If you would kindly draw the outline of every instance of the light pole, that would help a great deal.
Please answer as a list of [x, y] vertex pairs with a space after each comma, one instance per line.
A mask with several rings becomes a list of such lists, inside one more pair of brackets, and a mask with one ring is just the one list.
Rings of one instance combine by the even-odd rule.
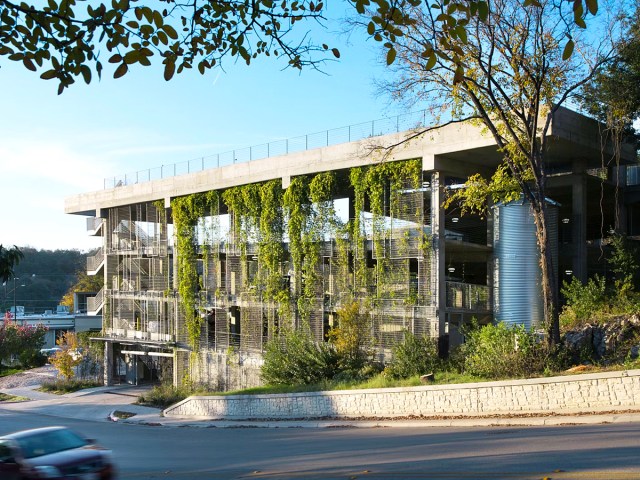
[[14, 286], [13, 292], [14, 296], [14, 320], [17, 324], [17, 311], [16, 292], [16, 280], [20, 279], [14, 276], [13, 280]]

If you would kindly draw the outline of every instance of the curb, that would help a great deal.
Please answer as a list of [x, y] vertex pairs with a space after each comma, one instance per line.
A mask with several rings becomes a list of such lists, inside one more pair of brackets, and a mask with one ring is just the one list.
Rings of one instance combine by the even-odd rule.
[[449, 427], [467, 428], [474, 427], [513, 427], [536, 426], [585, 425], [640, 422], [640, 414], [622, 414], [567, 416], [563, 415], [542, 417], [512, 418], [478, 418], [426, 420], [291, 420], [276, 421], [272, 420], [262, 421], [230, 420], [197, 420], [185, 418], [179, 418], [168, 420], [164, 416], [156, 420], [132, 417], [123, 419], [114, 416], [115, 411], [110, 414], [110, 420], [116, 422], [149, 426], [207, 428], [355, 428], [410, 428]]

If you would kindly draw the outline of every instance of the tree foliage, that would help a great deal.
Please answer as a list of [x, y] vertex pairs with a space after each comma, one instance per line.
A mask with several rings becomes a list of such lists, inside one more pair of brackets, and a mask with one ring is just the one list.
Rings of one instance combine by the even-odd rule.
[[11, 248], [6, 248], [0, 243], [0, 282], [6, 282], [14, 276], [14, 268], [24, 256], [23, 252], [15, 245]]
[[[31, 247], [21, 247], [20, 250], [23, 255], [20, 261], [13, 269], [14, 276], [20, 280], [16, 285], [16, 299], [19, 305], [24, 305], [27, 312], [41, 313], [48, 309], [55, 309], [64, 295], [76, 281], [77, 272], [85, 270], [87, 253], [76, 250], [42, 250]], [[14, 303], [13, 283], [8, 283], [0, 292], [0, 306], [5, 312]]]
[[23, 325], [19, 325], [14, 322], [5, 320], [0, 327], [0, 371], [3, 365], [16, 359], [23, 367], [30, 367], [39, 366], [40, 362], [39, 355], [39, 351], [44, 343], [44, 339], [47, 329], [44, 325], [31, 326]]
[[329, 48], [309, 43], [303, 35], [294, 35], [294, 26], [302, 19], [321, 19], [325, 7], [322, 1], [285, 1], [260, 0], [249, 2], [241, 0], [193, 0], [185, 2], [162, 0], [153, 6], [134, 0], [115, 0], [111, 2], [64, 0], [49, 0], [46, 4], [39, 6], [0, 0], [0, 54], [11, 60], [20, 62], [29, 70], [40, 73], [41, 79], [58, 79], [60, 93], [79, 77], [87, 83], [91, 82], [95, 73], [100, 78], [104, 60], [114, 65], [114, 78], [123, 77], [133, 65], [149, 66], [153, 62], [161, 62], [164, 66], [164, 79], [169, 80], [175, 74], [195, 67], [202, 73], [218, 65], [224, 56], [240, 58], [247, 63], [261, 55], [285, 56], [292, 67], [300, 68], [313, 63], [310, 53]]
[[69, 311], [74, 312], [74, 294], [78, 292], [98, 292], [102, 289], [104, 282], [104, 277], [100, 275], [88, 275], [85, 270], [80, 270], [76, 272], [76, 281], [67, 291], [60, 300], [59, 304], [69, 307]]
[[[259, 56], [284, 56], [292, 67], [314, 66], [325, 57], [317, 53], [329, 51], [339, 59], [340, 51], [309, 36], [309, 21], [323, 21], [328, 6], [321, 0], [258, 0], [250, 2], [242, 0], [192, 0], [185, 2], [161, 0], [153, 6], [134, 0], [115, 0], [111, 2], [64, 0], [49, 0], [44, 6], [0, 0], [0, 55], [22, 64], [29, 70], [39, 73], [43, 80], [57, 79], [60, 94], [79, 77], [87, 83], [102, 75], [104, 58], [114, 66], [113, 76], [120, 79], [134, 65], [147, 66], [160, 61], [164, 66], [163, 75], [167, 81], [176, 74], [195, 67], [201, 73], [218, 66], [224, 57], [238, 58], [248, 64]], [[427, 10], [438, 28], [437, 33], [421, 54], [432, 65], [440, 55], [448, 55], [448, 43], [466, 39], [469, 24], [475, 19], [488, 20], [490, 2], [482, 0], [431, 0]], [[405, 28], [415, 26], [414, 9], [422, 3], [417, 0], [348, 0], [359, 16], [367, 14], [367, 34], [384, 45], [388, 65], [393, 63], [397, 56], [396, 41], [406, 35]], [[562, 0], [576, 25], [584, 27], [586, 13], [595, 14], [598, 8], [598, 0]], [[464, 57], [455, 52], [454, 61], [463, 69]], [[542, 3], [537, 0], [519, 0], [526, 6], [536, 6]], [[570, 54], [574, 46], [570, 35], [564, 50]]]
[[616, 44], [616, 56], [602, 71], [598, 72], [593, 81], [585, 85], [584, 94], [582, 105], [593, 115], [608, 126], [624, 135], [633, 134], [632, 122], [640, 115], [640, 7], [636, 7], [632, 14], [625, 18], [626, 24], [625, 32]]
[[367, 311], [358, 301], [354, 301], [337, 309], [338, 325], [334, 327], [330, 330], [328, 335], [329, 339], [334, 345], [339, 356], [342, 370], [351, 370], [356, 371], [360, 369], [371, 360], [372, 355], [371, 330], [371, 320]]
[[73, 332], [67, 332], [56, 340], [56, 343], [61, 349], [54, 354], [50, 359], [50, 362], [67, 381], [71, 380], [75, 376], [74, 367], [78, 366], [82, 361], [82, 356], [78, 349], [79, 345], [77, 335]]

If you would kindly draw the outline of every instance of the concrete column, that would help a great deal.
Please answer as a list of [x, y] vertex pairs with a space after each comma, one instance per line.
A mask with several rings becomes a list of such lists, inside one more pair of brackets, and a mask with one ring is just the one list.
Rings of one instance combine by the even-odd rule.
[[432, 237], [434, 249], [434, 264], [431, 266], [436, 270], [435, 281], [436, 296], [437, 302], [436, 309], [436, 313], [438, 320], [438, 338], [442, 339], [445, 334], [446, 312], [446, 294], [445, 271], [446, 262], [445, 255], [445, 211], [441, 206], [444, 199], [444, 175], [440, 172], [433, 172], [431, 178], [432, 198], [431, 196], [432, 222]]
[[572, 265], [573, 275], [581, 281], [586, 283], [587, 277], [586, 227], [587, 207], [587, 189], [586, 176], [581, 165], [577, 162], [574, 162], [573, 173], [571, 177], [572, 197], [572, 216], [570, 220], [572, 224]]
[[109, 386], [113, 385], [114, 358], [113, 351], [113, 342], [105, 342], [104, 351], [104, 374], [103, 374], [105, 386]]
[[494, 218], [494, 203], [489, 199], [487, 209], [486, 223], [487, 239], [487, 246], [492, 248], [492, 253], [488, 255], [486, 260], [487, 270], [487, 276], [486, 280], [489, 288], [489, 305], [493, 308], [495, 296], [497, 289], [497, 285], [494, 285], [495, 273], [495, 259], [493, 249], [495, 245], [494, 238], [495, 233], [494, 230], [495, 225]]

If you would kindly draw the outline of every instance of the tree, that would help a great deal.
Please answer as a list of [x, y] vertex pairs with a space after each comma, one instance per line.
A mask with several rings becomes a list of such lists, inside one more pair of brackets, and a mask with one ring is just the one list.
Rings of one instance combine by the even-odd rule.
[[60, 305], [69, 306], [69, 311], [74, 312], [74, 294], [77, 292], [97, 292], [102, 289], [104, 282], [103, 276], [95, 275], [88, 275], [85, 270], [78, 270], [76, 274], [77, 279], [74, 285], [69, 288], [60, 301]]
[[21, 250], [15, 245], [11, 248], [7, 249], [0, 243], [0, 281], [6, 282], [14, 276], [14, 268], [24, 256]]
[[[339, 51], [313, 39], [297, 25], [303, 20], [322, 21], [328, 8], [322, 0], [254, 0], [192, 0], [185, 2], [161, 0], [156, 7], [140, 4], [135, 0], [114, 0], [108, 3], [93, 1], [79, 3], [75, 0], [50, 0], [42, 7], [5, 0], [0, 0], [0, 55], [23, 64], [29, 70], [40, 73], [42, 79], [58, 79], [60, 94], [80, 77], [87, 83], [91, 83], [95, 72], [100, 78], [103, 68], [101, 53], [106, 50], [109, 63], [117, 65], [113, 75], [118, 78], [126, 74], [133, 65], [147, 66], [160, 61], [164, 66], [164, 78], [170, 80], [174, 74], [197, 67], [200, 74], [219, 65], [224, 57], [240, 58], [248, 64], [259, 56], [284, 56], [292, 67], [315, 66], [320, 61], [315, 54], [329, 50], [338, 58]], [[359, 14], [372, 10], [367, 26], [368, 33], [388, 49], [387, 62], [392, 64], [396, 56], [395, 41], [404, 34], [403, 28], [414, 26], [413, 9], [420, 4], [420, 0], [348, 0]], [[488, 15], [488, 2], [481, 0], [430, 0], [436, 23], [446, 38], [463, 39], [468, 22], [478, 17], [483, 21]], [[576, 24], [584, 25], [584, 11], [595, 14], [599, 0], [557, 0], [573, 8], [572, 15]], [[435, 43], [424, 52], [427, 58], [435, 59], [440, 53], [440, 43]], [[539, 0], [520, 0], [526, 5], [537, 5]]]
[[329, 331], [328, 336], [330, 342], [334, 345], [339, 358], [341, 369], [345, 370], [356, 371], [360, 369], [371, 360], [373, 353], [371, 350], [371, 321], [368, 312], [358, 301], [354, 301], [341, 307], [336, 311], [338, 319], [338, 325], [334, 327]]
[[82, 356], [78, 349], [79, 345], [77, 335], [73, 332], [67, 332], [56, 340], [56, 343], [61, 349], [54, 354], [50, 359], [50, 362], [67, 381], [73, 379], [74, 375], [74, 368], [82, 362]]
[[[431, 8], [419, 5], [410, 13], [414, 21], [393, 44], [397, 57], [395, 70], [398, 76], [385, 85], [395, 98], [426, 102], [439, 115], [439, 125], [470, 120], [482, 125], [493, 138], [503, 156], [503, 162], [490, 180], [477, 175], [469, 178], [465, 189], [457, 191], [448, 202], [459, 201], [464, 212], [485, 212], [487, 196], [494, 201], [511, 200], [522, 195], [532, 208], [540, 251], [545, 320], [551, 343], [559, 342], [557, 279], [553, 273], [546, 201], [546, 168], [548, 135], [555, 112], [578, 92], [614, 55], [611, 37], [612, 25], [607, 25], [609, 34], [600, 35], [590, 30], [590, 37], [581, 32], [584, 23], [568, 21], [567, 3], [548, 0], [523, 2], [516, 0], [495, 0], [487, 2], [488, 10], [485, 20], [477, 16], [466, 19], [465, 28], [454, 31], [443, 31]], [[425, 55], [435, 44], [438, 49], [435, 56]], [[431, 129], [422, 129], [414, 135], [422, 135]], [[587, 2], [589, 9], [593, 13], [593, 3]], [[459, 15], [454, 8], [450, 15]]]
[[5, 321], [0, 327], [0, 371], [4, 362], [10, 362], [16, 357], [23, 367], [27, 367], [38, 366], [38, 356], [42, 357], [39, 351], [43, 345], [47, 327], [41, 324], [36, 326], [17, 325], [14, 321]]

